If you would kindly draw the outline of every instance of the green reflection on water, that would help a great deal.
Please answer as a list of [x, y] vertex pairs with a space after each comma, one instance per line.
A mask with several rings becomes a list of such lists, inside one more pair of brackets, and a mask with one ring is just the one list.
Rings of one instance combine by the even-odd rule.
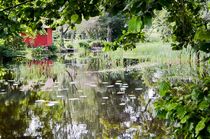
[[106, 55], [99, 54], [92, 57], [87, 57], [78, 59], [71, 56], [66, 60], [66, 56], [62, 57], [62, 62], [56, 61], [47, 62], [45, 61], [32, 61], [26, 64], [13, 66], [12, 70], [8, 70], [1, 68], [0, 73], [0, 79], [2, 80], [0, 84], [1, 93], [0, 98], [0, 136], [3, 138], [11, 138], [27, 136], [31, 138], [35, 137], [50, 138], [127, 138], [150, 138], [167, 137], [167, 130], [165, 126], [165, 122], [155, 118], [154, 109], [152, 104], [156, 96], [154, 84], [156, 83], [155, 78], [159, 78], [159, 76], [173, 76], [174, 71], [170, 70], [170, 72], [161, 68], [161, 66], [141, 71], [133, 69], [129, 69], [127, 64], [132, 65], [138, 64], [139, 59], [112, 59]]

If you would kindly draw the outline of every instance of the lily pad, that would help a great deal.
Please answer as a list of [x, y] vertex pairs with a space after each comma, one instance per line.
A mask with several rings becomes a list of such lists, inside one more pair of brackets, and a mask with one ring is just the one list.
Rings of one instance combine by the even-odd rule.
[[122, 88], [128, 88], [128, 86], [124, 86], [123, 84]]
[[87, 96], [80, 96], [80, 98], [87, 98]]
[[43, 100], [36, 100], [35, 103], [45, 103], [47, 101]]
[[125, 91], [127, 89], [123, 87], [120, 88], [121, 91]]
[[102, 82], [102, 84], [107, 85], [109, 83], [107, 82]]
[[136, 96], [132, 96], [132, 97], [129, 98], [133, 100], [136, 99]]
[[116, 82], [115, 85], [122, 85], [122, 83]]
[[78, 83], [74, 81], [73, 81], [69, 83], [72, 85]]
[[61, 91], [59, 92], [64, 91], [68, 91], [70, 89], [66, 88], [58, 88], [58, 91]]
[[136, 91], [140, 91], [144, 89], [142, 88], [135, 88]]
[[108, 100], [110, 98], [108, 97], [102, 97], [103, 100]]
[[97, 85], [95, 84], [91, 84], [88, 86], [93, 87], [97, 87]]
[[63, 91], [68, 91], [70, 89], [68, 88], [63, 88]]
[[113, 85], [108, 85], [107, 88], [113, 88], [115, 86]]
[[12, 85], [17, 86], [18, 86], [18, 83], [15, 83]]
[[50, 101], [50, 102], [46, 104], [46, 105], [50, 107], [56, 105], [60, 103], [56, 101]]
[[81, 99], [78, 98], [69, 98], [70, 101], [77, 101]]
[[117, 92], [118, 95], [122, 95], [126, 93], [122, 91], [123, 92]]
[[124, 103], [121, 103], [118, 105], [122, 106], [126, 105], [126, 103], [122, 102]]
[[64, 96], [58, 95], [57, 98], [64, 98]]

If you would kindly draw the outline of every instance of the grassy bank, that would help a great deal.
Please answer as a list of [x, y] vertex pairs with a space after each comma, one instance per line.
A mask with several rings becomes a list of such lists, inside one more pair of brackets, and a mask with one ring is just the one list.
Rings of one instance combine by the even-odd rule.
[[189, 61], [190, 53], [189, 49], [185, 49], [180, 51], [176, 51], [172, 50], [169, 43], [164, 43], [160, 41], [158, 42], [152, 42], [142, 43], [138, 43], [135, 49], [125, 51], [121, 49], [116, 50], [118, 51], [111, 52], [107, 52], [114, 58], [122, 58], [135, 59], [139, 59], [140, 62], [148, 62], [162, 64], [176, 64], [181, 62], [182, 63], [188, 63]]

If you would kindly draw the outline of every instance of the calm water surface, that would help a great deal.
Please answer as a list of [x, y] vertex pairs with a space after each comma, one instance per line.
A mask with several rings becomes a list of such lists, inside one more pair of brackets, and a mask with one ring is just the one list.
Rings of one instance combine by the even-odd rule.
[[[55, 61], [45, 59], [28, 61], [20, 65], [10, 65], [9, 68], [4, 68], [5, 74], [0, 81], [0, 138], [38, 138], [61, 139], [95, 139], [116, 138], [120, 139], [145, 138], [154, 138], [163, 137], [166, 133], [163, 122], [156, 119], [152, 104], [156, 97], [155, 89], [151, 87], [147, 87], [141, 71], [136, 69], [114, 70], [109, 69], [123, 68], [129, 65], [134, 65], [140, 62], [136, 59], [131, 60], [127, 59], [122, 59], [112, 60], [106, 55], [98, 57], [83, 57], [79, 59], [64, 55]], [[163, 74], [159, 70], [151, 75], [153, 80]]]

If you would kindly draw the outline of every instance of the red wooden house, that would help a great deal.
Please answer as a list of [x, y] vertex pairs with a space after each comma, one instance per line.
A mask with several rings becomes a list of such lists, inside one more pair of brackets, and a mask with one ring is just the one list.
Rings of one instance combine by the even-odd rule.
[[52, 29], [50, 28], [45, 28], [46, 32], [47, 33], [43, 35], [41, 34], [37, 34], [35, 38], [25, 37], [27, 36], [23, 33], [21, 33], [24, 38], [24, 40], [23, 40], [28, 46], [35, 47], [45, 47], [52, 46]]

